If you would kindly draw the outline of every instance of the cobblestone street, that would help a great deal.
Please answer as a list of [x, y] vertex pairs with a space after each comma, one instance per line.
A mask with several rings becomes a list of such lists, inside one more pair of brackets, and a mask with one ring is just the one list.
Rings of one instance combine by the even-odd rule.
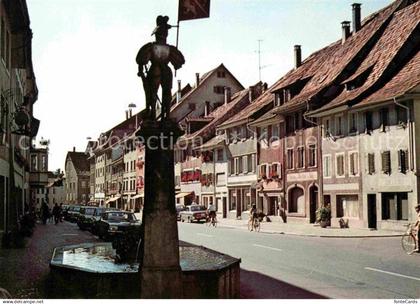
[[96, 238], [88, 232], [84, 232], [79, 230], [76, 224], [65, 222], [55, 225], [49, 222], [47, 225], [37, 224], [34, 234], [31, 238], [26, 239], [26, 247], [19, 249], [0, 249], [0, 287], [4, 288], [10, 292], [13, 298], [44, 298], [48, 289], [48, 284], [49, 264], [54, 248], [58, 246], [88, 242], [97, 242]]

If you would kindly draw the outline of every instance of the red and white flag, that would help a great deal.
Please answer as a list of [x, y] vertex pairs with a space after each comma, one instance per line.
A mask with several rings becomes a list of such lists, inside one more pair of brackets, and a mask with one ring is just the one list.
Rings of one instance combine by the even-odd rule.
[[210, 0], [179, 0], [179, 8], [178, 21], [204, 18], [208, 18], [210, 14]]

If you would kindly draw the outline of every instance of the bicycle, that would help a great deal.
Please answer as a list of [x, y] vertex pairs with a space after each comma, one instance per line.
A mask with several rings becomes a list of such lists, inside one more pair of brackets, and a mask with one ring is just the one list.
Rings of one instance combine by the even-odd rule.
[[256, 217], [253, 222], [251, 217], [248, 222], [248, 230], [250, 231], [254, 230], [255, 232], [259, 232], [261, 227], [261, 223], [259, 219]]
[[211, 226], [215, 227], [216, 229], [217, 223], [217, 218], [216, 216], [212, 217], [208, 216], [206, 220], [206, 226], [210, 227]]
[[417, 246], [417, 240], [415, 235], [414, 230], [413, 224], [409, 224], [406, 233], [402, 236], [401, 241], [402, 248], [406, 253], [410, 255], [413, 253]]

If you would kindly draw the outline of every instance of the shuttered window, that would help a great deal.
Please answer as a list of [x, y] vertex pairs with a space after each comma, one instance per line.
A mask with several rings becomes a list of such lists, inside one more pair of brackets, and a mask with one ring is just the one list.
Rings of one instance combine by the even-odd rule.
[[372, 112], [366, 112], [365, 115], [365, 122], [366, 132], [370, 133], [373, 129], [373, 121]]
[[326, 177], [331, 177], [331, 156], [324, 156], [323, 161], [323, 176]]
[[305, 155], [304, 151], [304, 147], [299, 147], [298, 150], [298, 160], [297, 167], [299, 168], [303, 168], [304, 166], [304, 155]]
[[232, 176], [235, 172], [235, 160], [236, 159], [232, 158], [230, 160], [230, 173]]
[[358, 158], [358, 153], [356, 152], [352, 153], [349, 156], [350, 175], [357, 175], [359, 173]]
[[337, 155], [336, 160], [337, 172], [337, 176], [344, 176], [344, 155]]
[[369, 153], [368, 156], [368, 173], [370, 174], [374, 174], [375, 172], [375, 157], [374, 153]]
[[293, 169], [294, 167], [294, 159], [293, 155], [294, 157], [293, 151], [294, 153], [293, 149], [288, 149], [287, 152], [287, 169]]
[[253, 172], [253, 157], [252, 155], [248, 155], [247, 158], [247, 168], [248, 172]]
[[242, 159], [242, 171], [243, 173], [247, 173], [248, 172], [247, 157], [248, 156], [243, 156]]
[[309, 145], [308, 158], [308, 166], [311, 167], [315, 167], [316, 165], [316, 145]]
[[266, 165], [261, 165], [260, 168], [260, 178], [265, 178], [266, 176]]
[[382, 154], [382, 169], [383, 173], [387, 174], [391, 174], [391, 158], [390, 151], [384, 151]]
[[409, 165], [408, 160], [408, 151], [406, 150], [399, 150], [398, 152], [399, 168], [400, 172], [405, 174], [408, 170]]

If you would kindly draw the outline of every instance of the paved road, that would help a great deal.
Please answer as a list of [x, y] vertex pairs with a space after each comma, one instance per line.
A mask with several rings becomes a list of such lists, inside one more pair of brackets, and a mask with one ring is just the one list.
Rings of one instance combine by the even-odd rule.
[[330, 239], [295, 236], [278, 235], [250, 232], [237, 229], [220, 227], [214, 228], [199, 224], [179, 223], [179, 236], [181, 240], [210, 248], [242, 259], [241, 268], [241, 290], [243, 298], [409, 298], [420, 298], [420, 255], [409, 256], [402, 252], [399, 238]]

